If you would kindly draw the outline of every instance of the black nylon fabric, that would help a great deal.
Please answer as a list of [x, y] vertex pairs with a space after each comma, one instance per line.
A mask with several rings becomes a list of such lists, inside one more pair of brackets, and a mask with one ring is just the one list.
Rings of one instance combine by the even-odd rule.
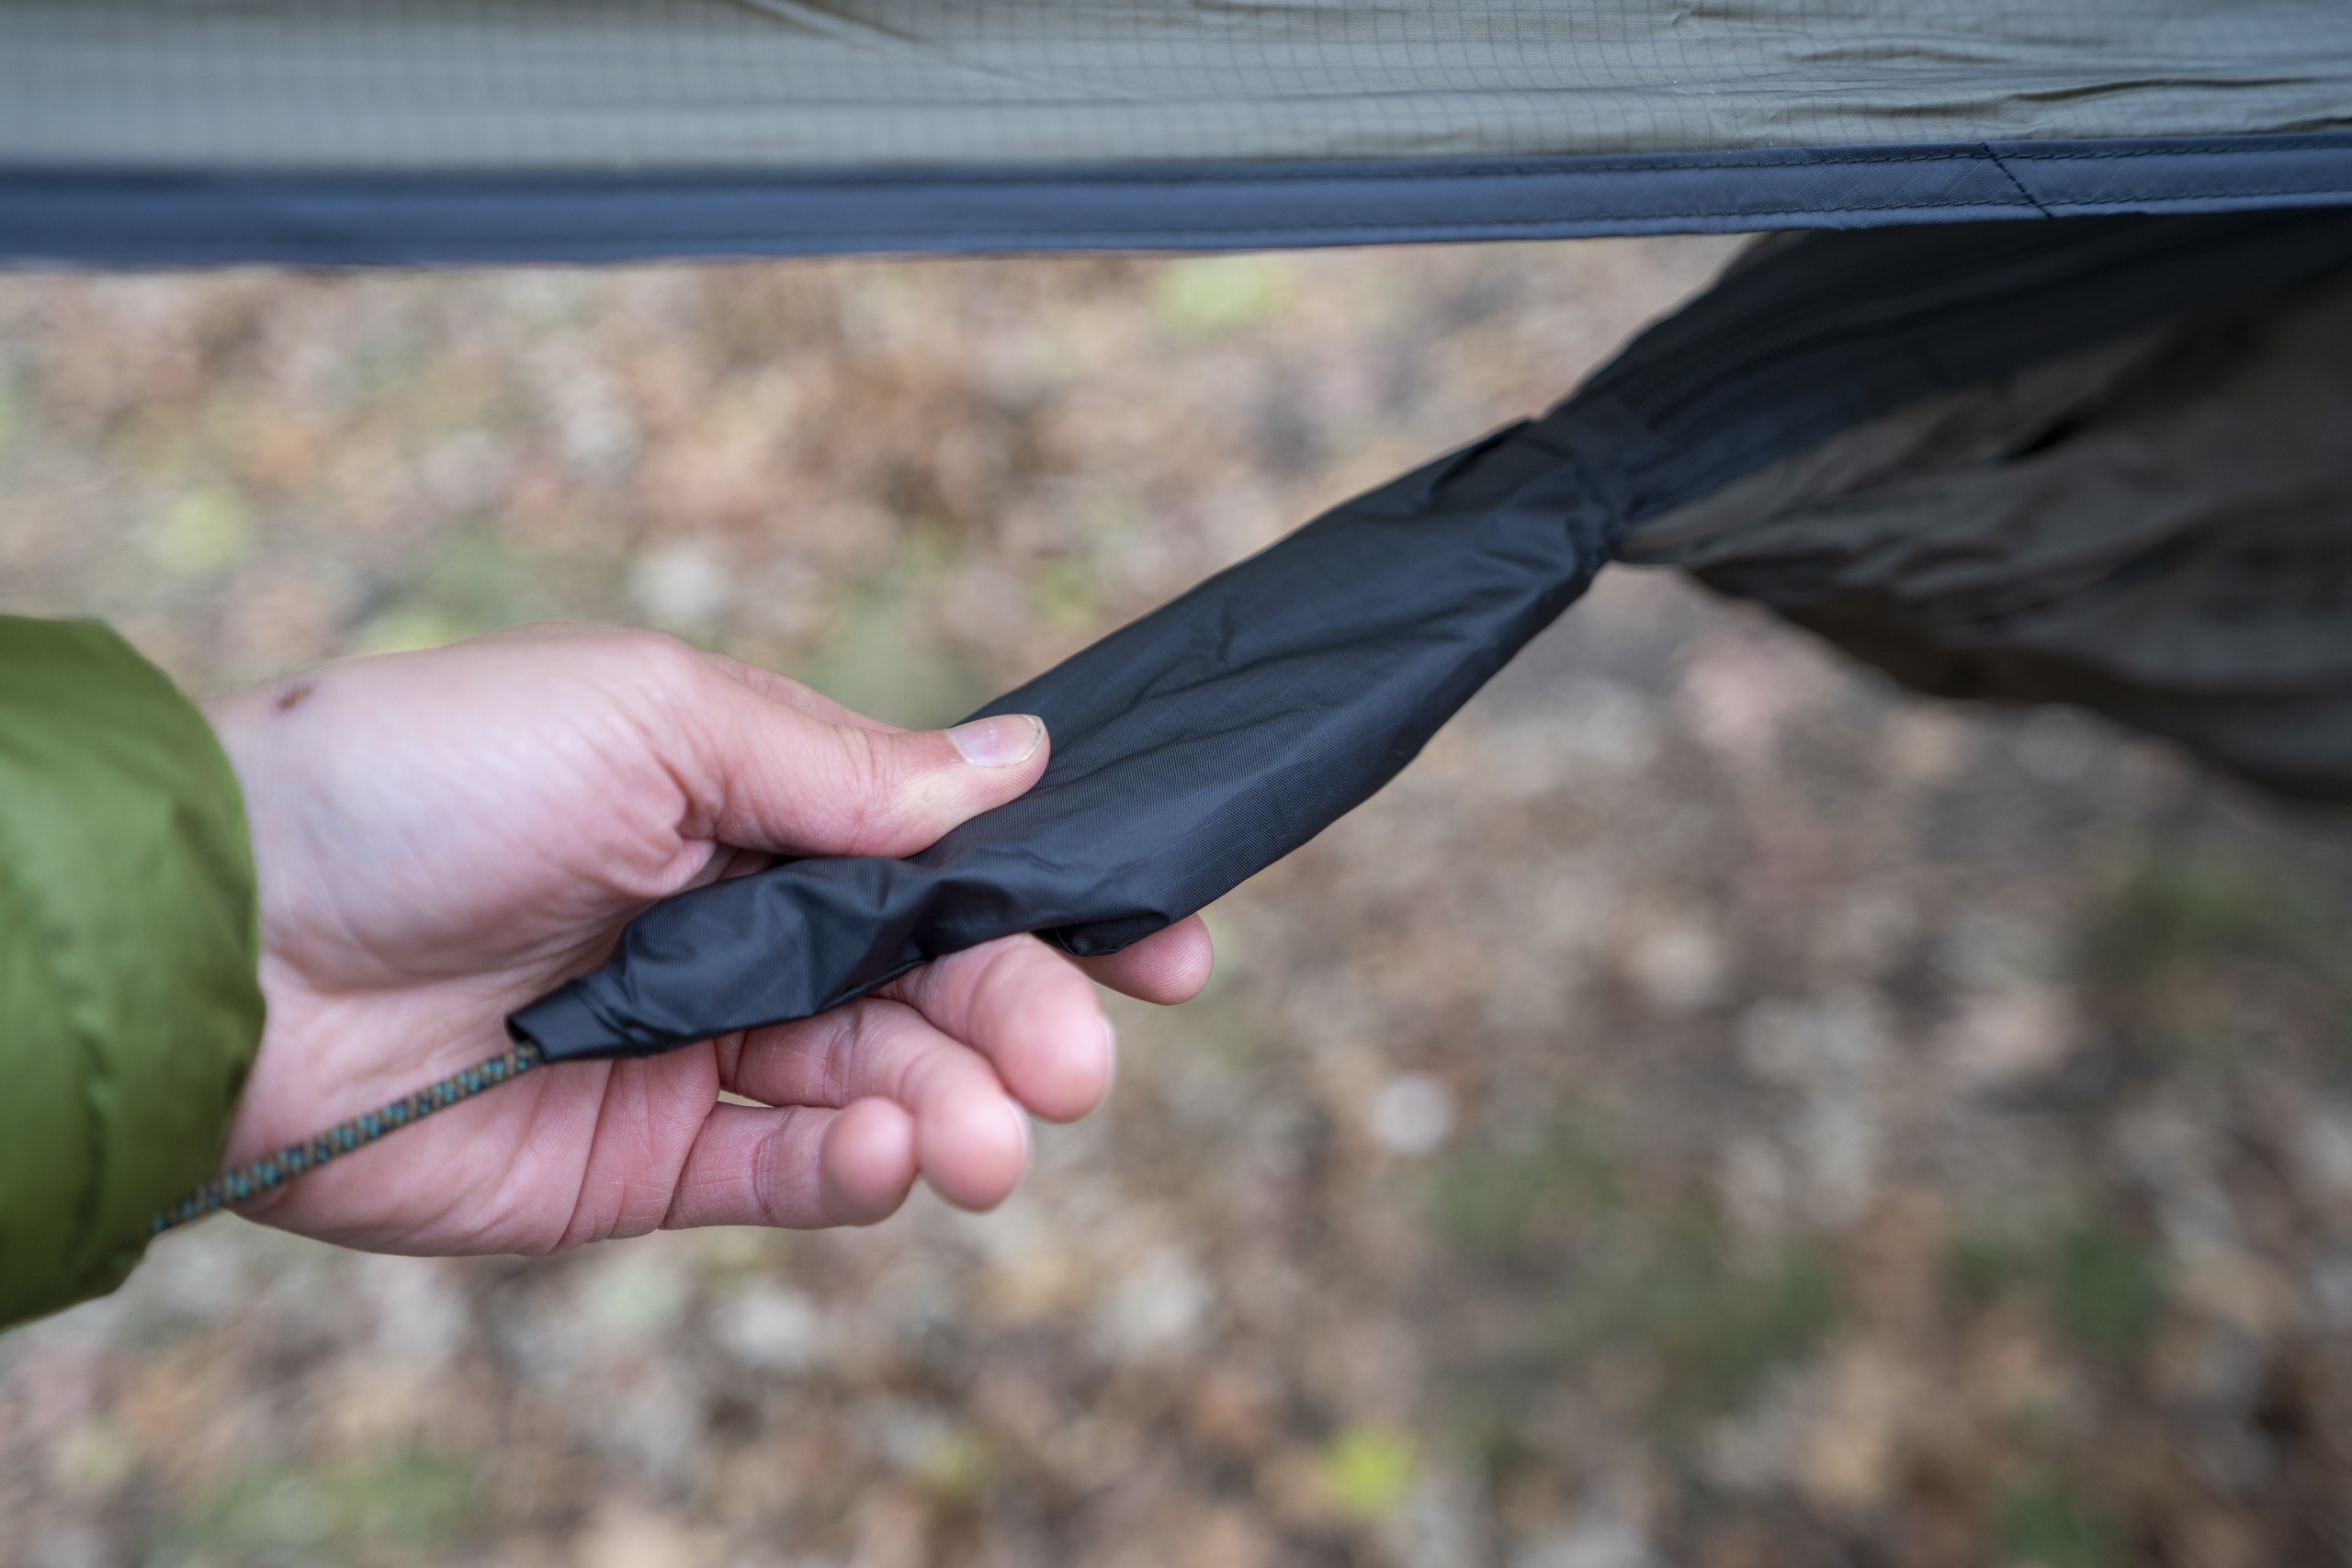
[[1340, 507], [981, 710], [1038, 713], [1053, 735], [1053, 761], [1040, 786], [912, 857], [805, 860], [664, 900], [631, 923], [611, 962], [514, 1014], [509, 1026], [558, 1059], [649, 1054], [725, 1032], [808, 1016], [852, 998], [919, 964], [1001, 935], [1038, 930], [1080, 955], [1109, 953], [1193, 911], [1304, 842], [1392, 778], [1453, 711], [1584, 589], [1627, 527], [1874, 416], [2159, 319], [2253, 297], [2352, 265], [2352, 213], [2282, 213], [2191, 219], [2109, 219], [1815, 235], [1764, 253], [1639, 340], [1566, 402]]

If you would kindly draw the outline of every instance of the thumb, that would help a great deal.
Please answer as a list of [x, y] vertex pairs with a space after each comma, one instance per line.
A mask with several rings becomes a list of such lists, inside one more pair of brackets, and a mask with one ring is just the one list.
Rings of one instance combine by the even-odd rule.
[[705, 786], [700, 790], [712, 836], [726, 844], [785, 854], [864, 854], [902, 856], [922, 850], [959, 823], [1021, 795], [1043, 776], [1049, 750], [1044, 723], [1034, 716], [1003, 714], [942, 730], [895, 731], [831, 721], [721, 676], [698, 726]]

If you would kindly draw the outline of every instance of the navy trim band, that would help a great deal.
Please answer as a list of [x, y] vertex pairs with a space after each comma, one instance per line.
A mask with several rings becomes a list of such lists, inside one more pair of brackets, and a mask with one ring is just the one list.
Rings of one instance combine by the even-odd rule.
[[18, 264], [156, 266], [250, 263], [326, 265], [614, 261], [825, 254], [1133, 249], [1217, 250], [1657, 232], [1834, 228], [2122, 212], [2204, 212], [2352, 203], [2352, 131], [2302, 135], [2017, 142], [1508, 160], [1389, 160], [806, 172], [309, 174], [0, 170], [0, 257]]

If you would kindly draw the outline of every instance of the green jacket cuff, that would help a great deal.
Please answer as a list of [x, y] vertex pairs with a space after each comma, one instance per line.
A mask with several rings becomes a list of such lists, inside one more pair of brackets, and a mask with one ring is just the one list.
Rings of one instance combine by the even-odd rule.
[[118, 1286], [144, 1251], [151, 1217], [211, 1176], [262, 1030], [255, 880], [239, 784], [207, 721], [169, 680], [110, 630], [98, 625], [0, 617], [0, 1327], [59, 1309]]

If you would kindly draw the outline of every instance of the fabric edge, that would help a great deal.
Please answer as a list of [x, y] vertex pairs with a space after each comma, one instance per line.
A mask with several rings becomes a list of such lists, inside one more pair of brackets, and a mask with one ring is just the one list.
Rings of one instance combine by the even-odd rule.
[[858, 171], [368, 174], [182, 173], [0, 167], [0, 259], [17, 266], [401, 265], [613, 262], [827, 254], [1123, 250], [1213, 251], [1878, 226], [2116, 213], [2197, 213], [2352, 203], [2352, 131], [2175, 139], [1990, 142], [1525, 159], [872, 169]]

